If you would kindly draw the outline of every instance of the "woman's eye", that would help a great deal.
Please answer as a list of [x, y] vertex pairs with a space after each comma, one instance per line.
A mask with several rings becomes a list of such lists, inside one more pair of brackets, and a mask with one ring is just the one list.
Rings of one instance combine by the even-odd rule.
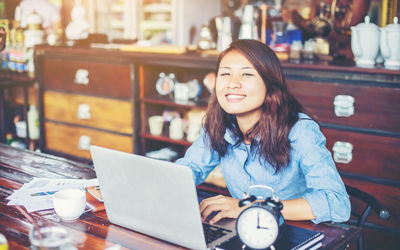
[[229, 76], [229, 73], [220, 73], [220, 76]]
[[254, 76], [254, 74], [250, 73], [243, 73], [242, 76]]

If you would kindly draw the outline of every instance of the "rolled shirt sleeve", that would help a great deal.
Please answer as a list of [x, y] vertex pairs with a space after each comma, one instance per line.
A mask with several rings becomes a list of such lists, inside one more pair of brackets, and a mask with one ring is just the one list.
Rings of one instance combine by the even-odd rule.
[[220, 160], [218, 153], [213, 150], [209, 142], [209, 139], [204, 130], [202, 128], [200, 135], [196, 141], [188, 148], [183, 158], [177, 159], [176, 163], [190, 167], [193, 171], [194, 179], [196, 185], [203, 183], [208, 176], [211, 171], [219, 164]]
[[309, 203], [316, 218], [312, 222], [317, 223], [326, 221], [343, 222], [349, 220], [351, 208], [349, 198], [342, 180], [333, 161], [331, 154], [325, 146], [326, 139], [320, 130], [318, 124], [311, 120], [303, 120], [297, 123], [296, 129], [292, 146], [295, 150], [299, 165], [306, 181], [307, 189], [303, 196]]

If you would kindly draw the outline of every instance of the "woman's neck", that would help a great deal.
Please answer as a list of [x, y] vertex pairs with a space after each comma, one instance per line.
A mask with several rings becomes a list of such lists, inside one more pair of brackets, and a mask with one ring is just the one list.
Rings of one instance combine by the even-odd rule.
[[246, 144], [250, 144], [251, 143], [251, 139], [246, 137], [247, 132], [251, 130], [258, 121], [259, 121], [261, 114], [260, 112], [254, 112], [254, 113], [243, 116], [244, 115], [237, 115], [236, 118], [239, 128], [244, 136], [244, 141]]

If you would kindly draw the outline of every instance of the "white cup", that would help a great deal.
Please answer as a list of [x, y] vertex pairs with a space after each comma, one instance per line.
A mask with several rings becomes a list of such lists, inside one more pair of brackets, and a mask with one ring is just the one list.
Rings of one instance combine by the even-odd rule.
[[85, 209], [86, 205], [86, 195], [84, 191], [77, 189], [65, 189], [58, 192], [54, 194], [53, 199], [54, 208], [57, 215], [61, 217], [61, 219], [68, 221], [77, 219], [81, 216]]
[[187, 83], [180, 83], [176, 82], [174, 86], [174, 97], [176, 100], [187, 101], [189, 100], [189, 88]]
[[190, 142], [194, 142], [199, 136], [201, 131], [202, 125], [200, 122], [191, 122], [190, 124], [189, 122], [188, 128], [186, 140]]
[[19, 121], [15, 123], [16, 131], [17, 136], [21, 138], [26, 138], [27, 135], [26, 130], [26, 122], [24, 121]]
[[164, 122], [164, 118], [161, 116], [150, 116], [148, 120], [150, 132], [153, 135], [158, 136], [162, 134]]
[[183, 126], [183, 122], [181, 118], [175, 118], [170, 122], [169, 131], [169, 135], [171, 139], [179, 140], [183, 139], [184, 135]]

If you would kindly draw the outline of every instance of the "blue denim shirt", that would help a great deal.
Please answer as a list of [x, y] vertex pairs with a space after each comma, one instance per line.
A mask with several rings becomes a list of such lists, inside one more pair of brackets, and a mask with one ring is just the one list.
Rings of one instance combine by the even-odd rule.
[[[275, 190], [275, 194], [282, 200], [305, 198], [309, 203], [315, 216], [314, 223], [328, 221], [343, 222], [349, 220], [351, 207], [348, 195], [331, 156], [325, 145], [326, 140], [317, 123], [304, 114], [299, 114], [300, 119], [293, 127], [288, 136], [291, 143], [291, 160], [287, 167], [276, 173], [270, 164], [264, 160], [261, 165], [258, 155], [243, 143], [235, 146], [236, 141], [231, 132], [227, 130], [224, 137], [228, 143], [227, 154], [221, 158], [218, 153], [211, 148], [207, 134], [202, 130], [200, 137], [188, 148], [184, 157], [177, 160], [178, 164], [189, 166], [193, 171], [196, 185], [202, 183], [217, 165], [221, 166], [228, 189], [232, 197], [241, 199], [251, 185], [269, 185]], [[265, 196], [265, 190], [263, 194], [254, 194]]]

